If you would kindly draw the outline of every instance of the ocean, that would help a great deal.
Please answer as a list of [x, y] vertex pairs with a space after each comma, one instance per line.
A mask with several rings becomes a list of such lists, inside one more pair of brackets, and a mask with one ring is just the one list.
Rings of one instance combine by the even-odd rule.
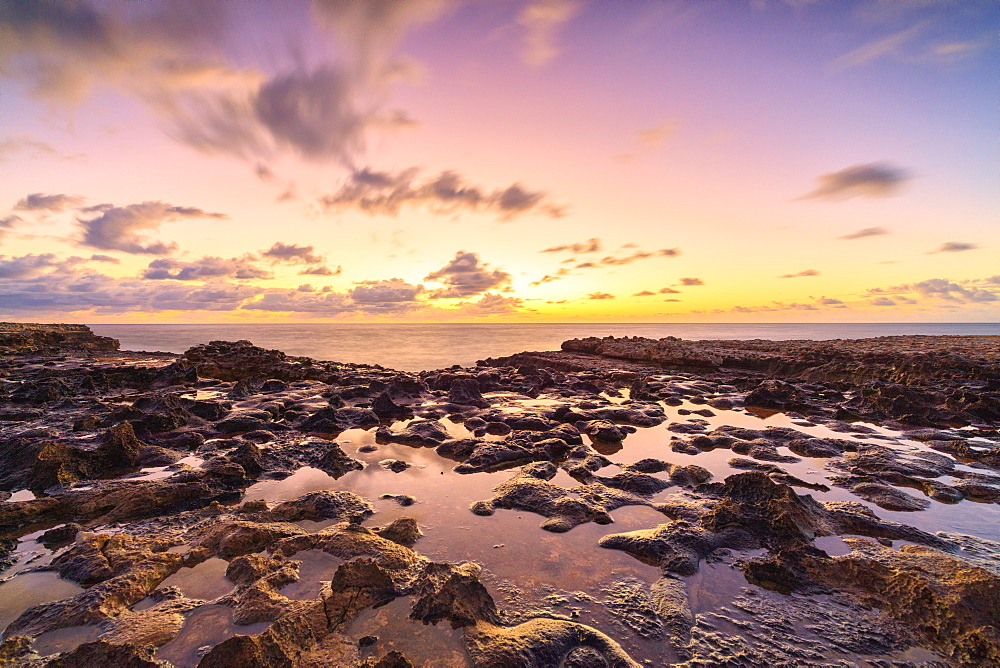
[[288, 354], [342, 362], [375, 364], [404, 371], [439, 369], [454, 365], [470, 366], [480, 359], [505, 356], [523, 351], [558, 350], [562, 341], [591, 336], [639, 336], [653, 338], [672, 336], [687, 339], [769, 339], [773, 340], [859, 338], [913, 334], [938, 335], [1000, 335], [1000, 323], [865, 323], [807, 324], [801, 323], [707, 324], [590, 324], [359, 324], [309, 323], [305, 324], [155, 324], [90, 325], [95, 333], [120, 339], [122, 350], [174, 352], [179, 354], [194, 345], [212, 340], [249, 340], [261, 347], [278, 349]]

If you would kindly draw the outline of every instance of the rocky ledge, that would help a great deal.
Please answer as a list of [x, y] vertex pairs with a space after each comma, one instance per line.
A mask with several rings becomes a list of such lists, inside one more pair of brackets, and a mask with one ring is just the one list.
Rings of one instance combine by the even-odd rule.
[[119, 343], [116, 339], [95, 335], [86, 325], [72, 324], [4, 323], [0, 323], [0, 355], [23, 354], [54, 354], [64, 351], [81, 351], [98, 352], [115, 351], [119, 349]]
[[[983, 425], [1000, 421], [1000, 336], [896, 336], [867, 339], [820, 341], [780, 341], [760, 340], [738, 341], [689, 341], [672, 337], [656, 340], [637, 337], [572, 339], [563, 343], [561, 351], [520, 353], [510, 357], [485, 360], [484, 365], [538, 366], [568, 370], [626, 370], [639, 377], [663, 370], [691, 371], [708, 380], [730, 383], [752, 391], [746, 404], [767, 409], [791, 409], [809, 412], [811, 400], [836, 408], [832, 415], [840, 419], [879, 419], [926, 427], [942, 426]], [[640, 390], [659, 399], [671, 399], [671, 392], [646, 384]]]
[[93, 352], [70, 339], [47, 357], [32, 343], [0, 356], [0, 666], [527, 666], [739, 665], [979, 666], [1000, 664], [1000, 443], [996, 393], [997, 341], [989, 337], [916, 337], [830, 342], [700, 342], [609, 339], [566, 342], [563, 352], [525, 353], [468, 367], [408, 374], [381, 367], [294, 357], [244, 341], [203, 343], [178, 356]]

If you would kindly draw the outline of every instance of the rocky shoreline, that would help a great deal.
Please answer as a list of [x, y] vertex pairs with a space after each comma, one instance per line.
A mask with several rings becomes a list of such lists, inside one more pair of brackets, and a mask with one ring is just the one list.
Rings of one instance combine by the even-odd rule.
[[527, 352], [462, 368], [407, 373], [374, 366], [293, 357], [244, 342], [209, 342], [179, 355], [119, 352], [116, 340], [93, 336], [84, 325], [0, 325], [0, 665], [23, 666], [328, 666], [521, 666], [750, 665], [986, 666], [1000, 663], [1000, 337], [904, 337], [814, 342], [587, 339], [566, 341], [561, 351]]

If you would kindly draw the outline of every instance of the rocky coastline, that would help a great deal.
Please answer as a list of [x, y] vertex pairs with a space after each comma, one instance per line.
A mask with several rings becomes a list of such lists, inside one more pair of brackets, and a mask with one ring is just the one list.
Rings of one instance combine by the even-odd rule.
[[180, 355], [122, 352], [114, 339], [95, 336], [84, 325], [0, 325], [0, 666], [566, 666], [986, 666], [1000, 662], [1000, 337], [913, 336], [831, 341], [699, 341], [616, 338], [567, 340], [560, 351], [526, 352], [462, 367], [408, 373], [376, 366], [294, 357], [244, 341], [204, 343]]

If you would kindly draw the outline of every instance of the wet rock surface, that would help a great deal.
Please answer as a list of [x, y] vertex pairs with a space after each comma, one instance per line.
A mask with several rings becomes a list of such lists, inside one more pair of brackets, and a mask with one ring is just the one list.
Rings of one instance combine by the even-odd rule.
[[1000, 483], [999, 344], [994, 337], [904, 337], [832, 342], [708, 342], [593, 339], [566, 342], [563, 352], [525, 353], [471, 368], [405, 373], [374, 366], [312, 360], [237, 342], [212, 341], [180, 355], [126, 353], [79, 325], [0, 327], [0, 665], [279, 666], [994, 665], [1000, 662]]

